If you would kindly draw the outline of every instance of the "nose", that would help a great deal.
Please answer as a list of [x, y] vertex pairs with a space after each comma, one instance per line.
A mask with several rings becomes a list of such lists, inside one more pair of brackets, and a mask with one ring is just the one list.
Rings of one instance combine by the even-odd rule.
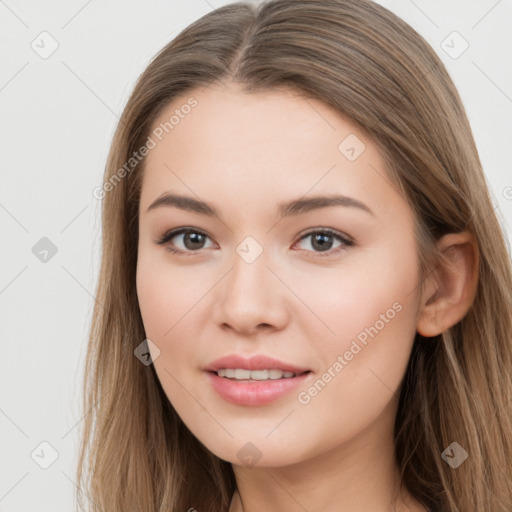
[[269, 332], [282, 329], [288, 320], [286, 288], [276, 276], [276, 272], [264, 251], [255, 261], [249, 262], [235, 252], [231, 261], [232, 265], [230, 270], [222, 281], [222, 286], [216, 287], [215, 305], [213, 319], [223, 330], [231, 330], [248, 335], [263, 331]]

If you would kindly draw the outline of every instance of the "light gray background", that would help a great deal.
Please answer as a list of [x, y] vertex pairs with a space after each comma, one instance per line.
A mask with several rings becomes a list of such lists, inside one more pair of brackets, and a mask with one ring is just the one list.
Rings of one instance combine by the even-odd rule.
[[[72, 511], [78, 427], [81, 420], [80, 385], [97, 272], [99, 268], [100, 202], [93, 197], [92, 190], [101, 183], [107, 153], [118, 118], [137, 78], [157, 51], [195, 19], [229, 2], [205, 0], [183, 1], [33, 1], [0, 0], [0, 83], [2, 182], [0, 193], [0, 217], [3, 235], [0, 268], [1, 347], [0, 452], [0, 511]], [[426, 38], [442, 58], [462, 96], [470, 120], [496, 208], [509, 242], [512, 231], [512, 59], [512, 0], [397, 0], [379, 1], [404, 19]], [[50, 238], [58, 252], [46, 262], [40, 261], [31, 250], [42, 237]], [[38, 36], [46, 30], [60, 45], [53, 54], [44, 60], [30, 45], [50, 48], [49, 36]], [[452, 58], [464, 42], [451, 33], [456, 30], [470, 46], [459, 58]], [[46, 470], [38, 464], [51, 462], [52, 450], [41, 442], [49, 443], [59, 456]], [[450, 57], [442, 44], [453, 46]]]

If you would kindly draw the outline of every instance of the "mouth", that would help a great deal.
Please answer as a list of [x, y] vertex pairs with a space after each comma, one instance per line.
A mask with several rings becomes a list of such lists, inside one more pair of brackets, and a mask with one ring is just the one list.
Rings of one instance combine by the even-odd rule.
[[298, 372], [293, 372], [277, 369], [251, 370], [236, 368], [219, 368], [218, 370], [205, 372], [212, 388], [223, 401], [240, 406], [248, 406], [253, 407], [266, 405], [279, 399], [289, 399], [291, 393], [299, 388], [307, 386], [313, 373], [309, 370]]
[[254, 355], [248, 358], [241, 354], [230, 354], [210, 363], [204, 370], [209, 378], [209, 382], [213, 389], [224, 401], [243, 406], [259, 406], [267, 404], [289, 394], [300, 386], [306, 384], [312, 371], [307, 368], [298, 366], [263, 354]]

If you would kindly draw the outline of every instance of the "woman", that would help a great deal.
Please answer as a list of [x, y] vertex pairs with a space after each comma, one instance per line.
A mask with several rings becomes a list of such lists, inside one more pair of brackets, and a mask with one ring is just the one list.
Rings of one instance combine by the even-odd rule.
[[391, 12], [370, 1], [275, 0], [256, 6], [238, 3], [223, 7], [194, 22], [161, 51], [142, 74], [128, 102], [115, 135], [99, 196], [103, 201], [103, 252], [85, 374], [84, 411], [97, 407], [85, 420], [78, 472], [88, 510], [252, 512], [263, 510], [501, 512], [512, 510], [511, 264], [461, 99], [439, 58], [421, 36]]

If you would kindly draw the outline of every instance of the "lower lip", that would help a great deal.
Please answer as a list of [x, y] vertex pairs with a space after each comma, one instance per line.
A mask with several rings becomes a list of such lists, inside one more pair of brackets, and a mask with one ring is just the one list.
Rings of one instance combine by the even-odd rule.
[[213, 372], [207, 372], [211, 383], [216, 392], [224, 399], [229, 402], [239, 405], [257, 406], [267, 404], [294, 390], [302, 384], [308, 377], [311, 373], [306, 373], [295, 377], [261, 381], [238, 381], [219, 376]]

